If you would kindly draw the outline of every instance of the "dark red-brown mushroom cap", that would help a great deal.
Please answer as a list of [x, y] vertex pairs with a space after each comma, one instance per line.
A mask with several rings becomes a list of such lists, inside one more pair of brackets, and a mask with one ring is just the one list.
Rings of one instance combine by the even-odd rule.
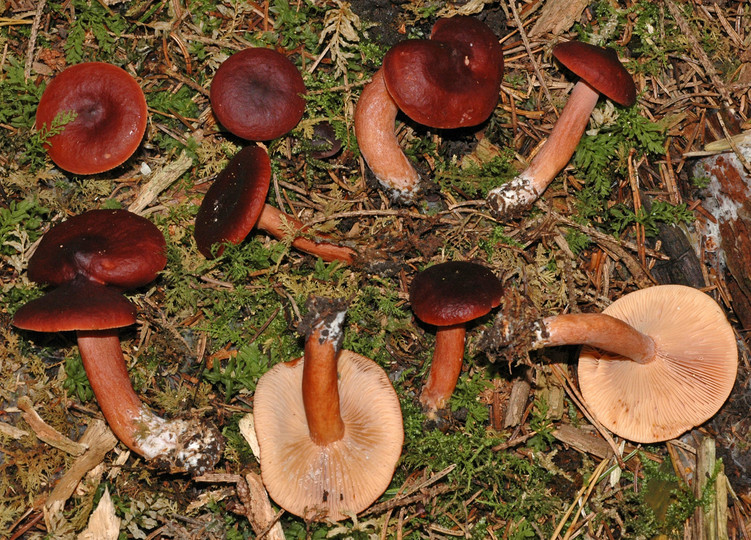
[[40, 332], [58, 332], [80, 330], [103, 330], [128, 326], [136, 322], [136, 310], [134, 305], [122, 295], [119, 290], [100, 284], [80, 276], [72, 281], [61, 285], [41, 297], [27, 303], [16, 311], [13, 320], [13, 325], [22, 329]]
[[571, 41], [557, 44], [553, 49], [552, 53], [561, 63], [597, 91], [616, 102], [625, 106], [633, 105], [636, 100], [636, 88], [632, 77], [621, 63], [615, 51], [611, 48], [604, 48], [578, 41]]
[[499, 305], [503, 294], [503, 288], [499, 279], [485, 266], [471, 262], [459, 261], [450, 261], [432, 266], [417, 274], [413, 280], [410, 289], [410, 302], [416, 316], [426, 323], [438, 326], [448, 326], [467, 322], [487, 314], [490, 310]]
[[166, 264], [166, 242], [160, 230], [147, 219], [126, 210], [92, 210], [70, 218], [54, 227], [44, 235], [37, 249], [29, 261], [28, 276], [33, 282], [60, 285], [81, 276], [90, 280], [122, 289], [138, 287], [152, 281]]
[[271, 49], [261, 48], [248, 48], [234, 54], [222, 63], [218, 69], [211, 84], [210, 97], [212, 108], [219, 122], [234, 135], [248, 140], [261, 141], [270, 140], [281, 136], [293, 129], [301, 120], [305, 106], [305, 99], [301, 96], [307, 92], [301, 75], [295, 66], [286, 56]]
[[394, 46], [384, 57], [383, 65], [385, 82], [390, 94], [401, 110], [412, 119], [426, 126], [449, 129], [476, 125], [488, 119], [498, 102], [503, 69], [503, 55], [497, 36], [482, 22], [469, 16], [457, 16], [438, 20], [434, 25], [430, 40], [406, 40]]
[[207, 192], [196, 216], [194, 234], [199, 251], [208, 259], [220, 255], [223, 249], [220, 244], [215, 253], [211, 253], [214, 245], [229, 242], [237, 244], [245, 238], [255, 225], [264, 207], [271, 176], [271, 166], [269, 156], [263, 148], [256, 146], [249, 146], [238, 152], [219, 175]]
[[60, 73], [48, 84], [40, 100], [36, 114], [36, 127], [40, 130], [49, 130], [58, 114], [72, 111], [76, 117], [66, 124], [61, 132], [50, 137], [46, 146], [49, 156], [60, 168], [75, 174], [93, 174], [106, 171], [122, 164], [132, 155], [141, 142], [147, 123], [147, 105], [143, 92], [135, 79], [123, 69], [104, 62], [89, 62], [71, 66]]

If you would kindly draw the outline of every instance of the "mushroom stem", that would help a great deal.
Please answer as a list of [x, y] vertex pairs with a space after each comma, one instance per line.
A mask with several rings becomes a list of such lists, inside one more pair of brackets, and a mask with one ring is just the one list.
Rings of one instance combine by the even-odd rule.
[[116, 328], [107, 330], [77, 331], [77, 341], [84, 368], [101, 411], [115, 435], [134, 452], [174, 471], [186, 471], [192, 474], [199, 474], [213, 467], [221, 455], [224, 443], [216, 428], [198, 421], [178, 419], [167, 421], [153, 413], [140, 399], [133, 389], [127, 370]]
[[407, 203], [411, 202], [418, 188], [420, 177], [402, 150], [395, 133], [395, 121], [399, 109], [387, 90], [382, 69], [378, 69], [371, 82], [365, 86], [358, 101], [354, 116], [356, 138], [363, 157], [376, 178], [395, 200]]
[[613, 353], [632, 360], [641, 364], [646, 364], [654, 360], [656, 352], [656, 346], [653, 338], [637, 330], [627, 323], [610, 315], [599, 313], [587, 313], [585, 314], [566, 314], [548, 317], [543, 320], [533, 347], [538, 348], [549, 346], [572, 345], [586, 345]]
[[146, 409], [132, 387], [121, 347], [117, 329], [90, 331], [77, 331], [78, 345], [85, 371], [100, 408], [111, 429], [124, 444], [140, 455], [145, 454], [136, 440], [138, 429], [134, 420], [142, 416]]
[[305, 343], [302, 384], [303, 402], [311, 440], [317, 445], [324, 446], [342, 439], [345, 429], [340, 410], [337, 365], [341, 332], [340, 327], [344, 317], [344, 312], [340, 312], [329, 324], [322, 322], [312, 330]]
[[[271, 205], [265, 204], [256, 224], [257, 228], [265, 231], [280, 240], [284, 240], [288, 233], [289, 228], [294, 229], [296, 234], [301, 234], [305, 231], [306, 227], [300, 220], [281, 211]], [[357, 253], [350, 248], [325, 241], [315, 241], [297, 235], [292, 242], [292, 247], [320, 258], [327, 262], [338, 261], [351, 265]]]
[[525, 170], [509, 182], [490, 191], [487, 197], [487, 202], [496, 217], [503, 217], [531, 206], [570, 160], [585, 130], [592, 112], [597, 103], [600, 93], [581, 79], [576, 83], [562, 112], [547, 140]]
[[420, 401], [428, 413], [433, 413], [439, 409], [443, 409], [453, 393], [461, 372], [464, 352], [466, 323], [452, 325], [438, 328], [436, 332], [436, 341], [433, 358], [428, 378], [420, 397]]

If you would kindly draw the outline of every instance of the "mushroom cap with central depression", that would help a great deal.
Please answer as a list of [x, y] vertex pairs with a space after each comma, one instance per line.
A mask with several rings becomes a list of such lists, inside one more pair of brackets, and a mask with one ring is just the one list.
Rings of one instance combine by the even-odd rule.
[[738, 354], [735, 335], [719, 305], [708, 295], [694, 288], [678, 285], [664, 285], [636, 291], [622, 297], [611, 304], [602, 312], [625, 322], [654, 340], [656, 353], [652, 362], [639, 363], [588, 347], [583, 348], [579, 358], [578, 376], [582, 395], [590, 411], [604, 426], [623, 438], [640, 443], [650, 443], [672, 439], [706, 421], [716, 413], [728, 397], [736, 378]]
[[71, 112], [76, 116], [47, 140], [45, 146], [51, 159], [62, 169], [75, 174], [93, 174], [103, 172], [121, 165], [135, 152], [145, 132], [148, 117], [145, 97], [137, 81], [126, 71], [116, 66], [101, 62], [88, 62], [70, 66], [55, 77], [47, 86], [40, 100], [36, 114], [36, 126], [38, 130], [51, 130], [55, 125], [55, 119], [61, 114]]
[[338, 386], [341, 416], [345, 427], [342, 439], [326, 445], [318, 445], [311, 440], [302, 398], [303, 359], [277, 364], [259, 380], [254, 399], [255, 426], [259, 444], [262, 477], [270, 496], [281, 506], [293, 514], [310, 519], [327, 519], [334, 521], [350, 518], [349, 513], [358, 513], [371, 505], [386, 489], [390, 483], [402, 449], [403, 427], [399, 400], [385, 372], [374, 361], [350, 351], [341, 350], [338, 360]]
[[299, 122], [304, 112], [306, 88], [303, 79], [295, 65], [284, 55], [274, 50], [259, 47], [245, 49], [232, 55], [220, 65], [211, 84], [210, 97], [212, 108], [219, 122], [233, 134], [246, 140], [265, 141], [277, 138], [293, 129]]

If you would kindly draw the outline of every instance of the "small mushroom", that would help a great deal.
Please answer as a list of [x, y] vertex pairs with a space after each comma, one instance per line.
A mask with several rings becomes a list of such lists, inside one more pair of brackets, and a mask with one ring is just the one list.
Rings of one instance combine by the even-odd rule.
[[75, 174], [97, 174], [114, 168], [125, 162], [137, 149], [144, 134], [147, 122], [147, 104], [142, 90], [134, 78], [124, 70], [111, 64], [99, 62], [89, 62], [70, 66], [56, 76], [47, 86], [40, 100], [36, 114], [36, 126], [38, 130], [51, 130], [59, 114], [73, 112], [74, 118], [46, 140], [45, 147], [50, 157], [60, 168]]
[[498, 101], [503, 69], [503, 57], [498, 38], [483, 22], [468, 16], [457, 16], [438, 20], [433, 27], [430, 39], [403, 41], [392, 48], [384, 57], [383, 66], [364, 89], [358, 101], [354, 117], [356, 137], [363, 157], [380, 183], [398, 201], [411, 202], [419, 187], [419, 176], [401, 149], [394, 130], [394, 122], [399, 109], [419, 124], [441, 129], [452, 129], [477, 125], [485, 121], [493, 111]]
[[409, 295], [412, 308], [416, 316], [424, 322], [436, 326], [436, 343], [429, 375], [420, 397], [421, 402], [429, 416], [434, 416], [437, 411], [445, 407], [453, 392], [461, 372], [465, 346], [466, 323], [485, 315], [500, 304], [503, 293], [503, 287], [499, 279], [486, 267], [475, 263], [460, 261], [450, 261], [432, 266], [417, 274], [411, 284]]
[[278, 239], [285, 239], [288, 230], [294, 230], [298, 235], [292, 240], [292, 246], [302, 251], [319, 257], [328, 262], [337, 260], [351, 265], [356, 254], [354, 250], [322, 240], [311, 240], [302, 236], [306, 228], [301, 221], [265, 203], [271, 176], [271, 166], [269, 156], [263, 148], [254, 145], [246, 147], [236, 154], [207, 191], [196, 216], [194, 234], [199, 251], [209, 259], [223, 252], [222, 244], [228, 242], [236, 244], [241, 243], [254, 227], [267, 232]]
[[219, 122], [233, 134], [246, 140], [265, 141], [277, 138], [292, 130], [299, 122], [304, 112], [306, 87], [298, 70], [288, 58], [275, 50], [257, 47], [237, 52], [224, 61], [217, 70], [211, 85], [210, 98], [212, 108]]
[[585, 131], [590, 116], [601, 94], [624, 106], [634, 105], [636, 98], [636, 89], [633, 79], [621, 63], [614, 49], [600, 47], [577, 41], [571, 41], [556, 45], [553, 49], [553, 55], [565, 66], [579, 77], [548, 139], [526, 169], [510, 181], [490, 191], [487, 197], [487, 203], [496, 217], [504, 217], [523, 210], [532, 205], [569, 161]]
[[309, 314], [301, 324], [301, 332], [306, 335], [304, 357], [275, 366], [259, 379], [254, 398], [255, 427], [259, 445], [262, 478], [272, 499], [289, 513], [309, 519], [336, 521], [347, 519], [370, 506], [388, 488], [401, 452], [404, 435], [399, 401], [386, 373], [373, 360], [340, 348], [346, 310], [343, 302], [313, 298], [308, 304]]
[[606, 427], [623, 438], [640, 443], [651, 443], [672, 439], [706, 421], [716, 413], [728, 397], [736, 378], [738, 355], [735, 335], [722, 310], [713, 299], [701, 291], [683, 285], [660, 285], [632, 292], [616, 300], [601, 313], [566, 314], [545, 318], [539, 325], [533, 347], [586, 344], [579, 356], [578, 376], [582, 395], [591, 413]]
[[31, 280], [56, 286], [49, 293], [18, 308], [12, 323], [19, 328], [41, 332], [75, 331], [83, 365], [102, 413], [116, 436], [134, 452], [172, 470], [198, 474], [213, 467], [221, 453], [223, 442], [216, 428], [195, 420], [163, 420], [143, 404], [131, 385], [118, 335], [118, 329], [135, 323], [136, 308], [120, 294], [122, 290], [141, 286], [153, 280], [166, 263], [164, 236], [149, 220], [124, 210], [94, 210], [73, 217], [52, 228], [42, 239], [36, 251], [29, 261], [28, 274]]

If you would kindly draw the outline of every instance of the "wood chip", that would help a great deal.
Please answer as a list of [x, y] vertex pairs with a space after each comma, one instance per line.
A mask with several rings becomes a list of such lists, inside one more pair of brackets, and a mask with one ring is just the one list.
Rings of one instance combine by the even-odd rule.
[[108, 488], [105, 486], [105, 491], [101, 498], [97, 507], [90, 516], [88, 526], [78, 535], [77, 540], [114, 540], [118, 539], [121, 520], [116, 516], [114, 505], [112, 502]]

